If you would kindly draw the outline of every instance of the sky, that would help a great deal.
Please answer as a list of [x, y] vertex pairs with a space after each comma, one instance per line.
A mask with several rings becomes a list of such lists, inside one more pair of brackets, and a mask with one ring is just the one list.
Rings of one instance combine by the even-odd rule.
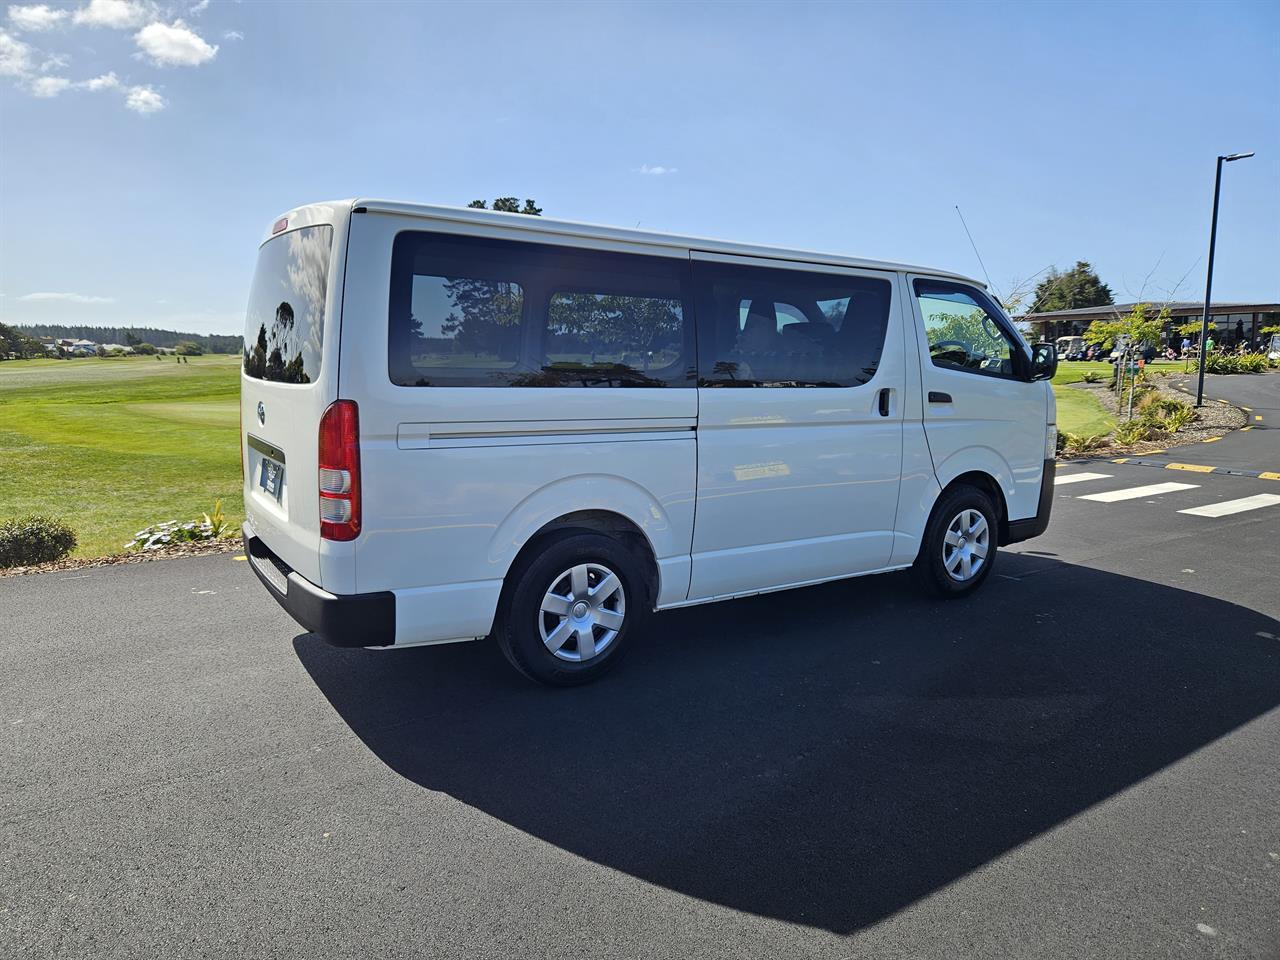
[[1258, 156], [1225, 166], [1213, 299], [1280, 301], [1280, 3], [450, 4], [80, 0], [74, 3], [12, 3], [0, 8], [0, 321], [152, 326], [199, 332], [240, 333], [258, 242], [277, 215], [303, 202], [359, 196], [454, 204], [506, 195], [535, 198], [546, 216], [919, 263], [983, 277], [955, 208], [962, 210], [997, 293], [1082, 258], [1092, 263], [1118, 299], [1202, 299], [1216, 156], [1254, 149]]

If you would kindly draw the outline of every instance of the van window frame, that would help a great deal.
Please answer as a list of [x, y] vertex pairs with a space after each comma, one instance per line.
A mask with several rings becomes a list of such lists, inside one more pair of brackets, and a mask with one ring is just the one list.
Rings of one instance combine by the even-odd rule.
[[[915, 302], [914, 307], [923, 337], [921, 344], [926, 358], [933, 368], [983, 377], [1025, 382], [1030, 380], [1031, 366], [1028, 346], [1023, 338], [1012, 326], [1005, 314], [983, 290], [968, 283], [953, 280], [923, 276], [912, 277], [911, 290]], [[939, 363], [931, 356], [927, 322], [922, 306], [920, 287], [926, 285], [971, 296], [975, 302], [991, 319], [1010, 345], [1010, 357], [1013, 370], [1011, 374]]]
[[[697, 384], [696, 319], [692, 277], [687, 256], [662, 256], [576, 244], [560, 244], [418, 228], [399, 230], [392, 239], [387, 312], [387, 377], [393, 386], [408, 389], [494, 387], [609, 389], [695, 388]], [[524, 360], [546, 349], [552, 298], [559, 293], [606, 294], [625, 287], [629, 266], [640, 287], [673, 281], [681, 311], [678, 357], [648, 383], [520, 383], [501, 379], [502, 372], [483, 368], [487, 382], [404, 382], [397, 378], [397, 369], [408, 369], [408, 357], [397, 357], [396, 310], [403, 309], [405, 297], [411, 306], [414, 276], [442, 276], [415, 272], [414, 265], [418, 249], [412, 244], [415, 237], [442, 244], [458, 261], [465, 261], [468, 244], [482, 251], [477, 257], [485, 261], [484, 273], [499, 272], [492, 268], [510, 263], [510, 274], [493, 282], [508, 282], [520, 287], [522, 300], [518, 336], [521, 354], [511, 377], [538, 376], [554, 368], [525, 369]], [[583, 257], [583, 264], [566, 263], [558, 258]], [[420, 367], [421, 380], [438, 367]], [[613, 282], [592, 282], [592, 276], [606, 278]], [[635, 268], [643, 264], [651, 268], [648, 272]], [[618, 294], [642, 298], [645, 294]], [[634, 370], [647, 379], [647, 372]]]

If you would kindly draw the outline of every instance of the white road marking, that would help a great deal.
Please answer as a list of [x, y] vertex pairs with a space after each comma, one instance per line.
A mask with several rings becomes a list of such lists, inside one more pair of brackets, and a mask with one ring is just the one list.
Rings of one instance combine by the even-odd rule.
[[1081, 496], [1079, 499], [1089, 500], [1108, 503], [1151, 496], [1155, 496], [1177, 491], [1197, 488], [1200, 485], [1171, 482], [1154, 484]]
[[1111, 475], [1096, 473], [1083, 472], [1074, 474], [1058, 475], [1055, 478], [1055, 486], [1072, 483], [1100, 479], [1106, 479], [1111, 477]]
[[1260, 494], [1252, 496], [1205, 506], [1180, 510], [1179, 513], [1215, 518], [1280, 504], [1280, 495], [1274, 494]]

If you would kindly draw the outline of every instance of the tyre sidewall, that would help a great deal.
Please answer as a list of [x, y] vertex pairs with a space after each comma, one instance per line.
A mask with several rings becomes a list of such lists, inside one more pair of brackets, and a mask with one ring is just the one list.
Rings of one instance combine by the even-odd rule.
[[[998, 553], [999, 527], [998, 516], [990, 497], [978, 488], [965, 485], [954, 488], [940, 500], [929, 523], [921, 554], [916, 563], [916, 569], [927, 587], [940, 596], [957, 597], [973, 592], [985, 582], [995, 564]], [[955, 517], [965, 509], [978, 509], [986, 519], [989, 530], [989, 549], [986, 561], [976, 576], [965, 582], [956, 581], [947, 573], [943, 560], [943, 544], [947, 528]]]
[[[566, 686], [589, 682], [614, 667], [626, 652], [648, 612], [649, 598], [642, 578], [640, 561], [624, 543], [612, 537], [592, 532], [563, 534], [540, 546], [514, 571], [500, 620], [499, 641], [505, 654], [515, 667], [531, 679], [551, 685]], [[560, 660], [546, 648], [538, 630], [538, 618], [545, 593], [565, 570], [582, 563], [598, 563], [613, 571], [621, 581], [626, 603], [626, 612], [622, 628], [601, 654], [584, 663]]]

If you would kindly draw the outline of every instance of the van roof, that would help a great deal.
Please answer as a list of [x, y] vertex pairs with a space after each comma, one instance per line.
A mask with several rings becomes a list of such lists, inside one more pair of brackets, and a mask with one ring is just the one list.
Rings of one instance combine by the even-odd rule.
[[761, 257], [805, 263], [817, 263], [868, 269], [914, 272], [960, 280], [985, 289], [985, 284], [970, 277], [950, 271], [915, 265], [825, 253], [662, 233], [519, 214], [469, 208], [387, 200], [359, 198], [351, 201], [354, 208], [369, 212], [456, 222], [496, 225], [500, 223], [504, 228], [515, 228], [528, 233], [696, 250], [710, 253]]

